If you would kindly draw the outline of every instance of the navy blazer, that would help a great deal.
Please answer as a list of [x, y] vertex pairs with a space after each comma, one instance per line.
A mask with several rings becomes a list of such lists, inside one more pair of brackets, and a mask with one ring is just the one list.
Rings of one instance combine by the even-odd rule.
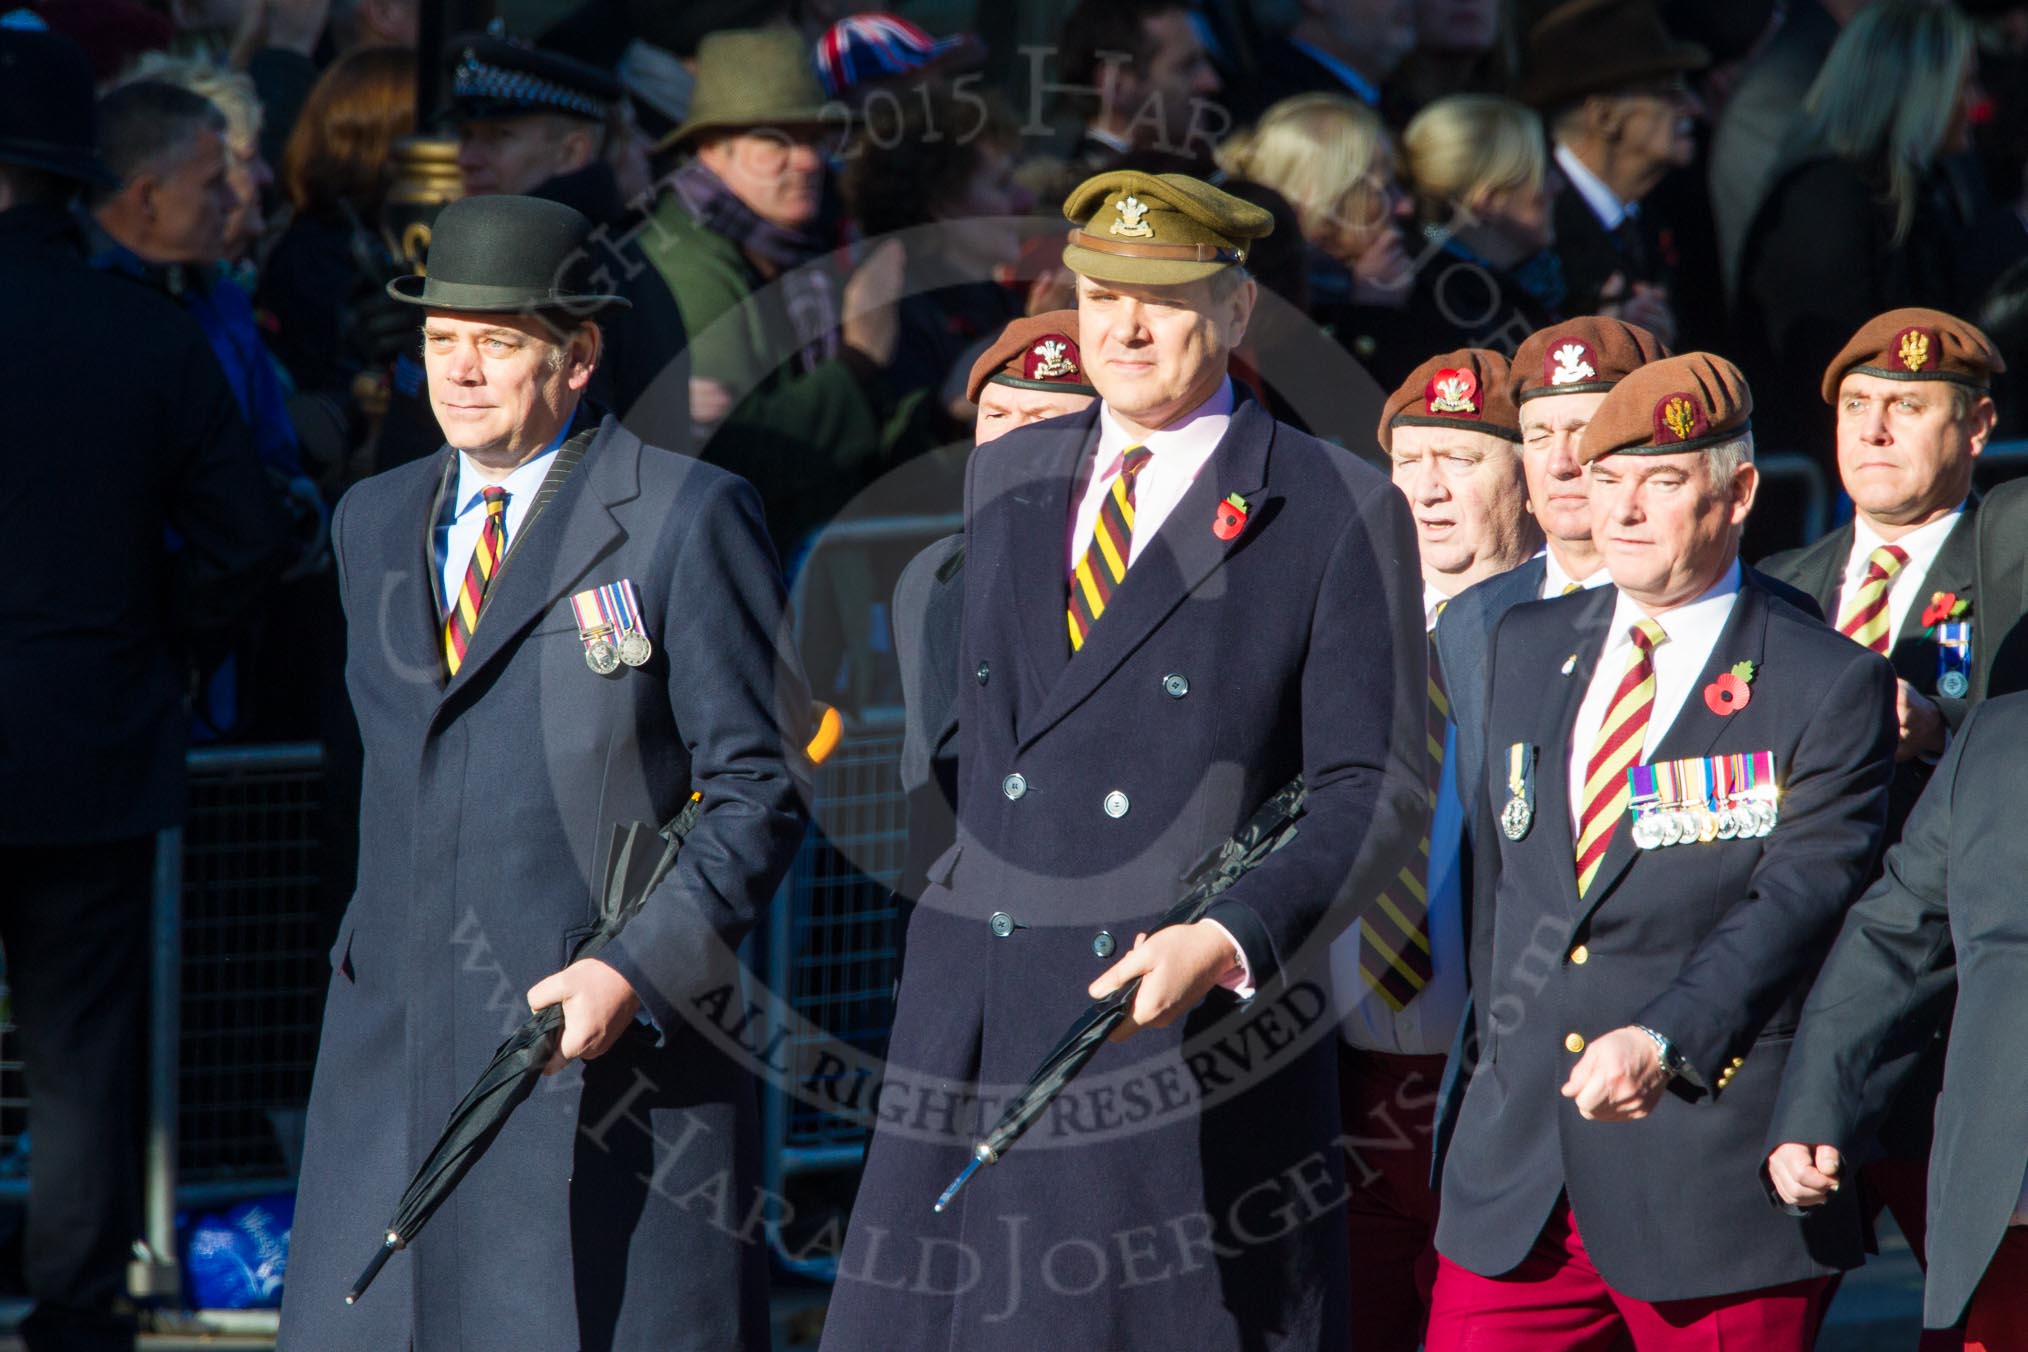
[[2028, 914], [2021, 905], [2021, 879], [2028, 874], [2028, 834], [2021, 830], [2019, 807], [2026, 789], [2020, 750], [2028, 741], [2028, 695], [2014, 694], [1983, 703], [1969, 715], [1886, 859], [1884, 874], [1853, 908], [1807, 1002], [1763, 1148], [1794, 1142], [1833, 1144], [1853, 1160], [1919, 1064], [1935, 1030], [1953, 1019], [1930, 1165], [1925, 1326], [1944, 1329], [1958, 1323], [2007, 1230], [2028, 1161], [2028, 1080], [2018, 1073], [2021, 1028], [2028, 1013]]
[[[1435, 628], [1435, 642], [1456, 729], [1455, 747], [1456, 779], [1462, 796], [1471, 797], [1468, 787], [1480, 784], [1486, 755], [1485, 725], [1492, 640], [1499, 619], [1515, 606], [1539, 599], [1546, 570], [1546, 559], [1540, 553], [1515, 568], [1480, 581], [1449, 600]], [[1474, 826], [1467, 814], [1467, 831]]]
[[[1492, 1277], [1520, 1264], [1561, 1196], [1567, 1194], [1594, 1264], [1614, 1289], [1646, 1302], [1716, 1296], [1826, 1274], [1861, 1261], [1856, 1197], [1803, 1221], [1774, 1213], [1758, 1179], [1762, 1140], [1803, 995], [1845, 909], [1865, 884], [1877, 859], [1896, 734], [1891, 666], [1781, 600], [1750, 570], [1702, 675], [1650, 760], [1771, 750], [1782, 791], [1780, 823], [1769, 837], [1639, 851], [1623, 819], [1587, 895], [1577, 896], [1567, 780], [1573, 724], [1605, 640], [1618, 593], [1609, 587], [1514, 608], [1496, 631], [1488, 748], [1524, 742], [1536, 755], [1534, 824], [1518, 842], [1497, 831], [1476, 875], [1478, 922], [1493, 929], [1491, 969], [1476, 992], [1485, 1034], [1445, 1161], [1437, 1247], [1456, 1264]], [[1676, 1080], [1648, 1119], [1626, 1123], [1587, 1122], [1559, 1092], [1586, 1040], [1635, 1023], [1673, 1039], [1708, 1090]], [[1749, 704], [1726, 717], [1711, 711], [1697, 691], [1743, 659], [1759, 665]], [[1488, 763], [1479, 792], [1489, 813], [1507, 798], [1504, 768]]]
[[[337, 941], [310, 1111], [280, 1342], [303, 1352], [363, 1348], [720, 1349], [766, 1346], [765, 1252], [670, 1199], [711, 1184], [748, 1198], [756, 1184], [756, 1103], [748, 1069], [720, 1052], [700, 1015], [741, 1007], [735, 950], [770, 898], [800, 838], [804, 784], [796, 767], [808, 697], [783, 635], [783, 589], [753, 490], [727, 472], [648, 446], [610, 419], [579, 424], [543, 489], [554, 497], [509, 540], [458, 674], [444, 681], [430, 532], [457, 466], [450, 449], [360, 483], [340, 503], [333, 530], [348, 625], [347, 679], [365, 747], [359, 880]], [[648, 1015], [597, 1061], [573, 1063], [534, 1092], [424, 1232], [354, 1307], [341, 1302], [415, 1167], [501, 1039], [526, 1015], [525, 990], [561, 967], [597, 919], [596, 894], [615, 826], [671, 819], [696, 789], [704, 809], [672, 872], [602, 957], [631, 982]], [[588, 667], [569, 596], [623, 578], [635, 582], [655, 652], [646, 665], [599, 676]]]
[[[824, 1334], [828, 1349], [1232, 1348], [1342, 1349], [1346, 1337], [1348, 1261], [1341, 1212], [1328, 1207], [1348, 1167], [1338, 1137], [1336, 1034], [1323, 960], [1330, 941], [1400, 865], [1424, 827], [1424, 662], [1418, 558], [1406, 501], [1375, 468], [1242, 402], [1217, 450], [1136, 561], [1078, 654], [1067, 641], [1065, 542], [1079, 471], [1094, 443], [1095, 409], [1018, 430], [975, 451], [969, 467], [959, 685], [958, 841], [935, 863], [910, 925], [880, 1123], [869, 1153]], [[937, 1216], [929, 1205], [969, 1158], [974, 1091], [998, 1105], [1089, 1003], [1086, 987], [1175, 901], [1183, 873], [1299, 771], [1309, 782], [1308, 812], [1294, 839], [1227, 891], [1211, 911], [1241, 943], [1261, 992], [1245, 1005], [1218, 991], [1184, 1019], [1101, 1050], [1044, 1121]], [[1105, 1255], [1101, 1274], [1042, 1273], [1039, 1255], [1057, 1245]], [[1213, 534], [1214, 508], [1233, 492], [1251, 504], [1244, 531], [1228, 542]], [[957, 1244], [979, 1259], [978, 1280], [964, 1284], [946, 1268]], [[1310, 1202], [1293, 1194], [1290, 1169], [1312, 1189]]]

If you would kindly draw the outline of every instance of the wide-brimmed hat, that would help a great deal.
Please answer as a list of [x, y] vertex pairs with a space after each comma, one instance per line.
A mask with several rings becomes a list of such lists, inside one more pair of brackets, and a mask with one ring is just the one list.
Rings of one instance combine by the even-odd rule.
[[73, 41], [50, 32], [0, 27], [0, 163], [39, 170], [83, 183], [116, 188], [119, 180], [103, 164], [96, 151], [94, 89], [91, 65], [83, 50]]
[[430, 308], [477, 313], [530, 314], [558, 312], [583, 318], [608, 308], [632, 308], [627, 298], [601, 290], [590, 280], [594, 269], [591, 222], [577, 210], [557, 202], [525, 196], [495, 195], [462, 199], [446, 206], [435, 220], [427, 257], [428, 274], [400, 276], [387, 284], [387, 292], [399, 301]]
[[811, 49], [797, 32], [786, 27], [715, 32], [699, 43], [696, 61], [696, 83], [686, 120], [655, 146], [659, 152], [683, 145], [703, 132], [821, 125], [828, 118], [837, 122], [845, 110], [836, 103], [828, 105], [812, 63]]
[[1569, 0], [1546, 13], [1529, 30], [1517, 99], [1540, 110], [1553, 110], [1592, 95], [1623, 92], [1662, 78], [1703, 70], [1709, 63], [1709, 53], [1701, 45], [1677, 39], [1666, 27], [1654, 0]]

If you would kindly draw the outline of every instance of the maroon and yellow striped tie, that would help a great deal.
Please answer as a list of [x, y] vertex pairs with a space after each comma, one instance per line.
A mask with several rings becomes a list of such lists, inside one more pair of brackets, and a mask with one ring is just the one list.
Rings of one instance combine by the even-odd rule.
[[503, 488], [489, 486], [481, 492], [486, 514], [480, 536], [457, 597], [444, 621], [444, 655], [448, 675], [455, 676], [467, 651], [487, 589], [499, 566], [505, 547], [504, 513], [508, 495]]
[[1839, 632], [1877, 653], [1886, 654], [1890, 647], [1888, 595], [1894, 578], [1907, 561], [1908, 554], [1898, 546], [1884, 545], [1869, 553], [1867, 571], [1850, 598], [1844, 603], [1838, 626]]
[[1383, 998], [1392, 1010], [1399, 1012], [1427, 985], [1433, 976], [1427, 885], [1430, 863], [1430, 831], [1441, 781], [1449, 716], [1449, 704], [1432, 635], [1429, 645], [1426, 702], [1426, 784], [1429, 812], [1417, 852], [1380, 894], [1372, 911], [1360, 920], [1359, 967], [1365, 982]]
[[1069, 585], [1067, 615], [1072, 652], [1080, 651], [1091, 629], [1104, 610], [1114, 590], [1123, 580], [1130, 562], [1135, 514], [1135, 486], [1138, 475], [1154, 455], [1142, 445], [1125, 449], [1122, 469], [1103, 499], [1094, 526], [1093, 537], [1075, 569]]
[[1626, 771], [1640, 759], [1655, 693], [1653, 649], [1668, 639], [1661, 625], [1649, 617], [1633, 624], [1626, 668], [1597, 733], [1587, 764], [1580, 800], [1584, 805], [1575, 845], [1578, 893], [1581, 898], [1597, 873], [1611, 837], [1632, 796]]

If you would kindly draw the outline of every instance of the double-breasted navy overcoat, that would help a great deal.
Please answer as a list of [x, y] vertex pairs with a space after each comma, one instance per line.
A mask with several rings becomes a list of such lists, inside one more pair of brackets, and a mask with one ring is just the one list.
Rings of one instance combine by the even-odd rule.
[[[1373, 467], [1242, 402], [1210, 460], [1140, 554], [1075, 656], [1066, 628], [1066, 541], [1080, 469], [1094, 453], [1096, 409], [1017, 431], [974, 452], [968, 473], [958, 752], [958, 832], [914, 911], [880, 1111], [826, 1326], [827, 1349], [1339, 1349], [1346, 1336], [1345, 1168], [1336, 1094], [1335, 1033], [1320, 960], [1330, 939], [1414, 847], [1424, 812], [1425, 655], [1416, 551], [1405, 501]], [[1309, 782], [1308, 812], [1293, 840], [1229, 890], [1211, 912], [1242, 945], [1259, 993], [1245, 1004], [1219, 991], [1176, 1024], [1103, 1049], [1039, 1124], [940, 1215], [930, 1205], [967, 1160], [980, 1094], [989, 1119], [1088, 1003], [1087, 986], [1167, 910], [1189, 865], [1299, 771]], [[1244, 529], [1228, 541], [1213, 530], [1216, 505], [1236, 493], [1249, 504]]]

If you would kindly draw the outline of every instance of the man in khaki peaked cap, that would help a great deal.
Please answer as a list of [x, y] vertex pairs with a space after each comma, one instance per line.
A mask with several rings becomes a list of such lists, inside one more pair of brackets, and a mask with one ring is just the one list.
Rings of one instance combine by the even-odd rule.
[[1584, 432], [1580, 452], [1592, 475], [1591, 524], [1613, 584], [1512, 609], [1493, 639], [1484, 778], [1475, 790], [1497, 821], [1475, 857], [1474, 916], [1491, 941], [1485, 962], [1474, 961], [1481, 1047], [1443, 1163], [1439, 1261], [1428, 1352], [1547, 1352], [1620, 1343], [1669, 1352], [1726, 1345], [1799, 1352], [1811, 1346], [1835, 1273], [1860, 1263], [1862, 1232], [1853, 1195], [1804, 1218], [1770, 1207], [1758, 1170], [1792, 1031], [1811, 978], [1876, 861], [1893, 757], [1893, 673], [1884, 659], [1842, 639], [1737, 560], [1738, 539], [1755, 494], [1748, 387], [1731, 362], [1697, 352], [1647, 363], [1613, 386]]
[[[1841, 633], [1887, 658], [1896, 666], [1900, 734], [1885, 844], [1897, 842], [1947, 743], [1984, 692], [1973, 681], [2001, 627], [1990, 623], [2021, 612], [1989, 612], [1979, 575], [1977, 542], [1986, 519], [1972, 474], [1996, 421], [1989, 385], [2005, 364], [1992, 342], [1974, 325], [1941, 311], [1907, 307], [1880, 314], [1857, 330], [1824, 372], [1820, 393], [1832, 410], [1841, 486], [1853, 502], [1853, 518], [1815, 543], [1768, 558], [1761, 568], [1809, 592]], [[1879, 1157], [1866, 1160], [1860, 1176], [1869, 1208], [1889, 1208], [1919, 1261], [1926, 1261], [1926, 1184], [1937, 1097], [1942, 1085], [1946, 1040], [1937, 1037], [1920, 1058], [1921, 1068], [1906, 1079], [1878, 1130]]]
[[[1242, 265], [1268, 214], [1189, 177], [1123, 172], [1098, 175], [1069, 194], [1067, 264], [1078, 273], [1077, 349], [1099, 402], [1083, 412], [1015, 429], [975, 450], [969, 463], [958, 662], [956, 841], [931, 866], [911, 919], [883, 1097], [825, 1331], [825, 1347], [883, 1352], [1026, 1352], [1037, 1347], [1339, 1350], [1353, 1310], [1342, 1205], [1356, 1141], [1340, 1134], [1335, 1043], [1323, 960], [1331, 938], [1358, 922], [1373, 936], [1365, 970], [1408, 994], [1429, 978], [1418, 904], [1383, 917], [1374, 901], [1409, 861], [1428, 816], [1425, 647], [1413, 526], [1401, 496], [1362, 458], [1279, 423], [1256, 401], [1237, 399], [1226, 363], [1245, 332], [1256, 292]], [[1139, 978], [1123, 1024], [1031, 1133], [932, 1211], [1006, 1101], [1090, 1002]], [[1302, 830], [1189, 923], [1160, 927], [1185, 872], [1299, 773], [1308, 787]], [[1241, 1067], [1202, 1050], [1219, 1039], [1247, 1039]]]

